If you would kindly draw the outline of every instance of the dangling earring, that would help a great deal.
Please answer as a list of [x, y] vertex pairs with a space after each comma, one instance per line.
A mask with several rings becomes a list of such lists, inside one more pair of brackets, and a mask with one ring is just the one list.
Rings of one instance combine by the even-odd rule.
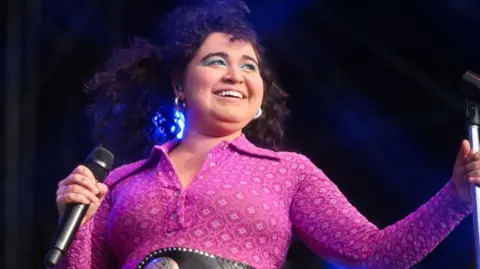
[[[174, 104], [178, 112], [184, 112], [185, 110], [186, 105], [185, 101], [182, 101], [177, 95], [174, 100]], [[182, 88], [181, 84], [177, 84], [177, 86], [176, 88], [178, 92], [183, 92], [183, 88]]]
[[263, 112], [261, 108], [259, 108], [259, 110], [255, 116], [254, 115], [254, 119], [255, 119], [259, 118], [262, 114]]
[[186, 105], [184, 101], [181, 101], [179, 97], [177, 97], [179, 96], [175, 97], [174, 102], [175, 108], [180, 112], [184, 112], [185, 110]]

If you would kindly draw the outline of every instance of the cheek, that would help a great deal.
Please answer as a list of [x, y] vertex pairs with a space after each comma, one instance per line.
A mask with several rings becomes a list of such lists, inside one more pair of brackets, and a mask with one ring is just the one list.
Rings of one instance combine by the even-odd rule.
[[218, 76], [216, 71], [209, 68], [205, 68], [199, 67], [195, 73], [195, 79], [197, 82], [197, 86], [205, 88], [206, 87], [210, 87], [214, 84], [217, 79]]
[[263, 81], [260, 76], [258, 78], [252, 79], [250, 81], [250, 89], [255, 99], [258, 99], [260, 104], [262, 101], [262, 97], [263, 99], [265, 88], [264, 90], [264, 85]]
[[214, 70], [207, 70], [209, 69], [199, 67], [190, 71], [188, 76], [187, 83], [186, 96], [197, 100], [203, 98], [211, 92], [211, 88], [215, 83], [217, 79], [218, 75]]

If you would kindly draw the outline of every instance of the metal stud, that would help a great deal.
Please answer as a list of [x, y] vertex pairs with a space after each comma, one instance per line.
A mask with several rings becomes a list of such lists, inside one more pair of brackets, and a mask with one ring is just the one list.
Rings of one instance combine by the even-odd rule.
[[214, 255], [197, 249], [192, 248], [174, 247], [168, 247], [170, 248], [165, 248], [159, 249], [153, 252], [152, 252], [144, 258], [142, 262], [138, 265], [137, 269], [144, 269], [145, 266], [151, 261], [153, 257], [157, 258], [161, 254], [166, 252], [175, 251], [195, 253], [198, 255], [202, 255], [202, 256], [218, 260], [219, 261], [223, 261], [227, 262], [233, 266], [232, 268], [241, 268], [239, 269], [253, 268], [246, 264], [246, 261], [239, 262], [237, 261], [231, 261], [223, 257]]

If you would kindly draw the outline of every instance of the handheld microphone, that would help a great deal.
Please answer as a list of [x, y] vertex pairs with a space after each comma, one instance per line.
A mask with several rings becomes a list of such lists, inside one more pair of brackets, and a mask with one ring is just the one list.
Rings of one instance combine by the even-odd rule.
[[[53, 237], [51, 246], [44, 261], [46, 266], [50, 268], [55, 267], [65, 254], [70, 246], [75, 235], [88, 209], [89, 205], [83, 204], [72, 204], [67, 206], [65, 212], [59, 223], [56, 231]], [[113, 154], [103, 147], [96, 147], [90, 152], [83, 165], [90, 169], [97, 181], [103, 182], [109, 173], [113, 165], [114, 158]]]

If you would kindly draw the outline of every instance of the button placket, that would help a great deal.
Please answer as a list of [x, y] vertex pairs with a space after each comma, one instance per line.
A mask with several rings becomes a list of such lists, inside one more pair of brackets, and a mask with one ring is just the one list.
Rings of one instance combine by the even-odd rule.
[[185, 197], [183, 193], [179, 190], [176, 190], [173, 195], [172, 199], [170, 203], [170, 213], [168, 217], [169, 221], [169, 223], [168, 227], [169, 231], [172, 231], [185, 228], [184, 219], [185, 221]]

